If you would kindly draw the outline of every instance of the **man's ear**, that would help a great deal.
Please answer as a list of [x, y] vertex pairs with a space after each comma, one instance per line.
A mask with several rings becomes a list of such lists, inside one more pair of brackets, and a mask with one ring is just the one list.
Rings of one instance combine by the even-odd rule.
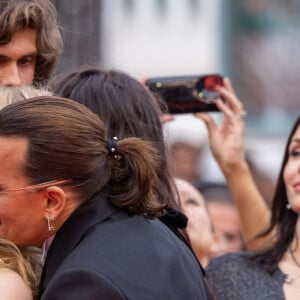
[[52, 186], [45, 189], [45, 196], [47, 199], [46, 210], [46, 218], [50, 216], [55, 216], [53, 217], [58, 218], [64, 210], [65, 209], [67, 197], [65, 191], [59, 187], [55, 186]]

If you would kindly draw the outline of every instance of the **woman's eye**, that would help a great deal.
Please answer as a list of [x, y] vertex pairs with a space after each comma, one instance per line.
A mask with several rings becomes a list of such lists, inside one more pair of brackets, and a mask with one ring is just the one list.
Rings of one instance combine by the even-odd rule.
[[0, 183], [0, 194], [4, 193], [6, 190], [6, 188], [2, 185]]
[[290, 152], [290, 156], [295, 157], [296, 157], [300, 156], [300, 149], [296, 149], [291, 151]]
[[192, 198], [188, 198], [185, 203], [187, 205], [195, 206], [199, 206], [198, 202]]

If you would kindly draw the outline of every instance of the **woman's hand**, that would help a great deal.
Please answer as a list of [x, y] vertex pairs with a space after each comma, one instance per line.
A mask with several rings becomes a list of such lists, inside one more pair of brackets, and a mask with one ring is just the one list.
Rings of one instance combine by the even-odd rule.
[[244, 137], [244, 118], [246, 114], [242, 104], [237, 97], [228, 78], [224, 78], [224, 86], [219, 89], [220, 93], [225, 100], [225, 102], [220, 99], [217, 102], [217, 106], [222, 113], [223, 111], [223, 118], [219, 125], [218, 125], [208, 113], [198, 113], [194, 115], [203, 120], [207, 126], [210, 146], [212, 152], [214, 156], [225, 175], [233, 169], [237, 164], [245, 162]]

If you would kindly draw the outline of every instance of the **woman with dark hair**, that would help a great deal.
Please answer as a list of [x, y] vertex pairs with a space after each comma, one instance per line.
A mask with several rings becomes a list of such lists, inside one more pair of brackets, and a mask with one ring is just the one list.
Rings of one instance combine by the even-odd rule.
[[[271, 218], [270, 226], [260, 236], [264, 242], [259, 245], [260, 250], [226, 255], [212, 261], [207, 268], [207, 279], [217, 300], [222, 299], [256, 300], [265, 299], [298, 299], [300, 283], [300, 248], [299, 244], [300, 228], [299, 221], [300, 205], [299, 190], [300, 182], [300, 118], [297, 119], [287, 142], [282, 165], [279, 175], [272, 204], [271, 217], [266, 213], [263, 222], [258, 221], [257, 228], [253, 228], [252, 232], [264, 228], [260, 224], [268, 224]], [[224, 119], [219, 130], [207, 114], [200, 117], [208, 124], [211, 144], [215, 155], [225, 175], [230, 189], [235, 197], [241, 198], [242, 188], [245, 197], [244, 202], [244, 211], [251, 205], [257, 208], [257, 219], [268, 211], [251, 178], [244, 156], [243, 143], [241, 138], [243, 129], [243, 107], [235, 95], [229, 81], [225, 80], [228, 90], [221, 89], [222, 93], [227, 95], [228, 102], [226, 108], [220, 101], [219, 106], [224, 112]], [[248, 219], [247, 224], [255, 227], [255, 217], [252, 221]], [[216, 146], [226, 145], [226, 149], [221, 147], [223, 152], [219, 151]], [[248, 212], [250, 217], [256, 215], [251, 208]], [[227, 134], [227, 139], [223, 138]], [[237, 155], [228, 155], [233, 153]], [[242, 205], [241, 201], [238, 206]]]
[[202, 274], [193, 255], [181, 241], [177, 238], [156, 218], [166, 205], [158, 200], [164, 197], [164, 190], [158, 190], [160, 180], [157, 176], [161, 158], [158, 152], [150, 143], [134, 137], [118, 139], [108, 136], [103, 123], [97, 116], [84, 106], [71, 100], [52, 96], [46, 96], [28, 99], [8, 105], [0, 111], [0, 199], [0, 236], [20, 245], [30, 245], [44, 248], [47, 253], [39, 290], [39, 299], [187, 299], [208, 299]]
[[[165, 156], [165, 149], [161, 125], [159, 116], [162, 112], [157, 99], [139, 82], [130, 76], [122, 72], [113, 70], [106, 70], [95, 67], [91, 67], [85, 69], [55, 78], [51, 85], [55, 94], [64, 97], [74, 100], [86, 106], [100, 117], [108, 129], [108, 136], [118, 136], [119, 138], [130, 137], [137, 137], [151, 142], [158, 150], [161, 156]], [[166, 199], [159, 199], [165, 204], [173, 200], [169, 171], [166, 165], [166, 160], [162, 159], [160, 168], [160, 172], [158, 175], [161, 179], [161, 188], [166, 191]]]
[[164, 140], [161, 126], [160, 117], [166, 110], [165, 104], [154, 96], [143, 84], [127, 74], [123, 72], [115, 70], [106, 70], [94, 66], [85, 68], [81, 70], [57, 77], [52, 83], [53, 90], [56, 95], [72, 99], [84, 105], [90, 109], [100, 117], [108, 129], [108, 136], [118, 136], [119, 138], [130, 137], [137, 137], [152, 143], [158, 151], [161, 157], [157, 175], [160, 179], [157, 185], [157, 189], [165, 196], [158, 199], [163, 205], [168, 205], [160, 219], [177, 235], [186, 242], [188, 238], [183, 229], [186, 227], [187, 219], [180, 211], [180, 208], [175, 200], [174, 184], [167, 163]]

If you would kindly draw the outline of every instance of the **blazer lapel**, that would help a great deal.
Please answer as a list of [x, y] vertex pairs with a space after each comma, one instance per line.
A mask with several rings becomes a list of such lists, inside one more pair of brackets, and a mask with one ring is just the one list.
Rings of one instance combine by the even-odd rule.
[[86, 232], [94, 225], [103, 221], [119, 211], [118, 208], [113, 207], [109, 202], [105, 193], [99, 193], [90, 200], [78, 207], [58, 231], [49, 249], [43, 269], [39, 289], [39, 299], [55, 272], [64, 260], [80, 241]]

